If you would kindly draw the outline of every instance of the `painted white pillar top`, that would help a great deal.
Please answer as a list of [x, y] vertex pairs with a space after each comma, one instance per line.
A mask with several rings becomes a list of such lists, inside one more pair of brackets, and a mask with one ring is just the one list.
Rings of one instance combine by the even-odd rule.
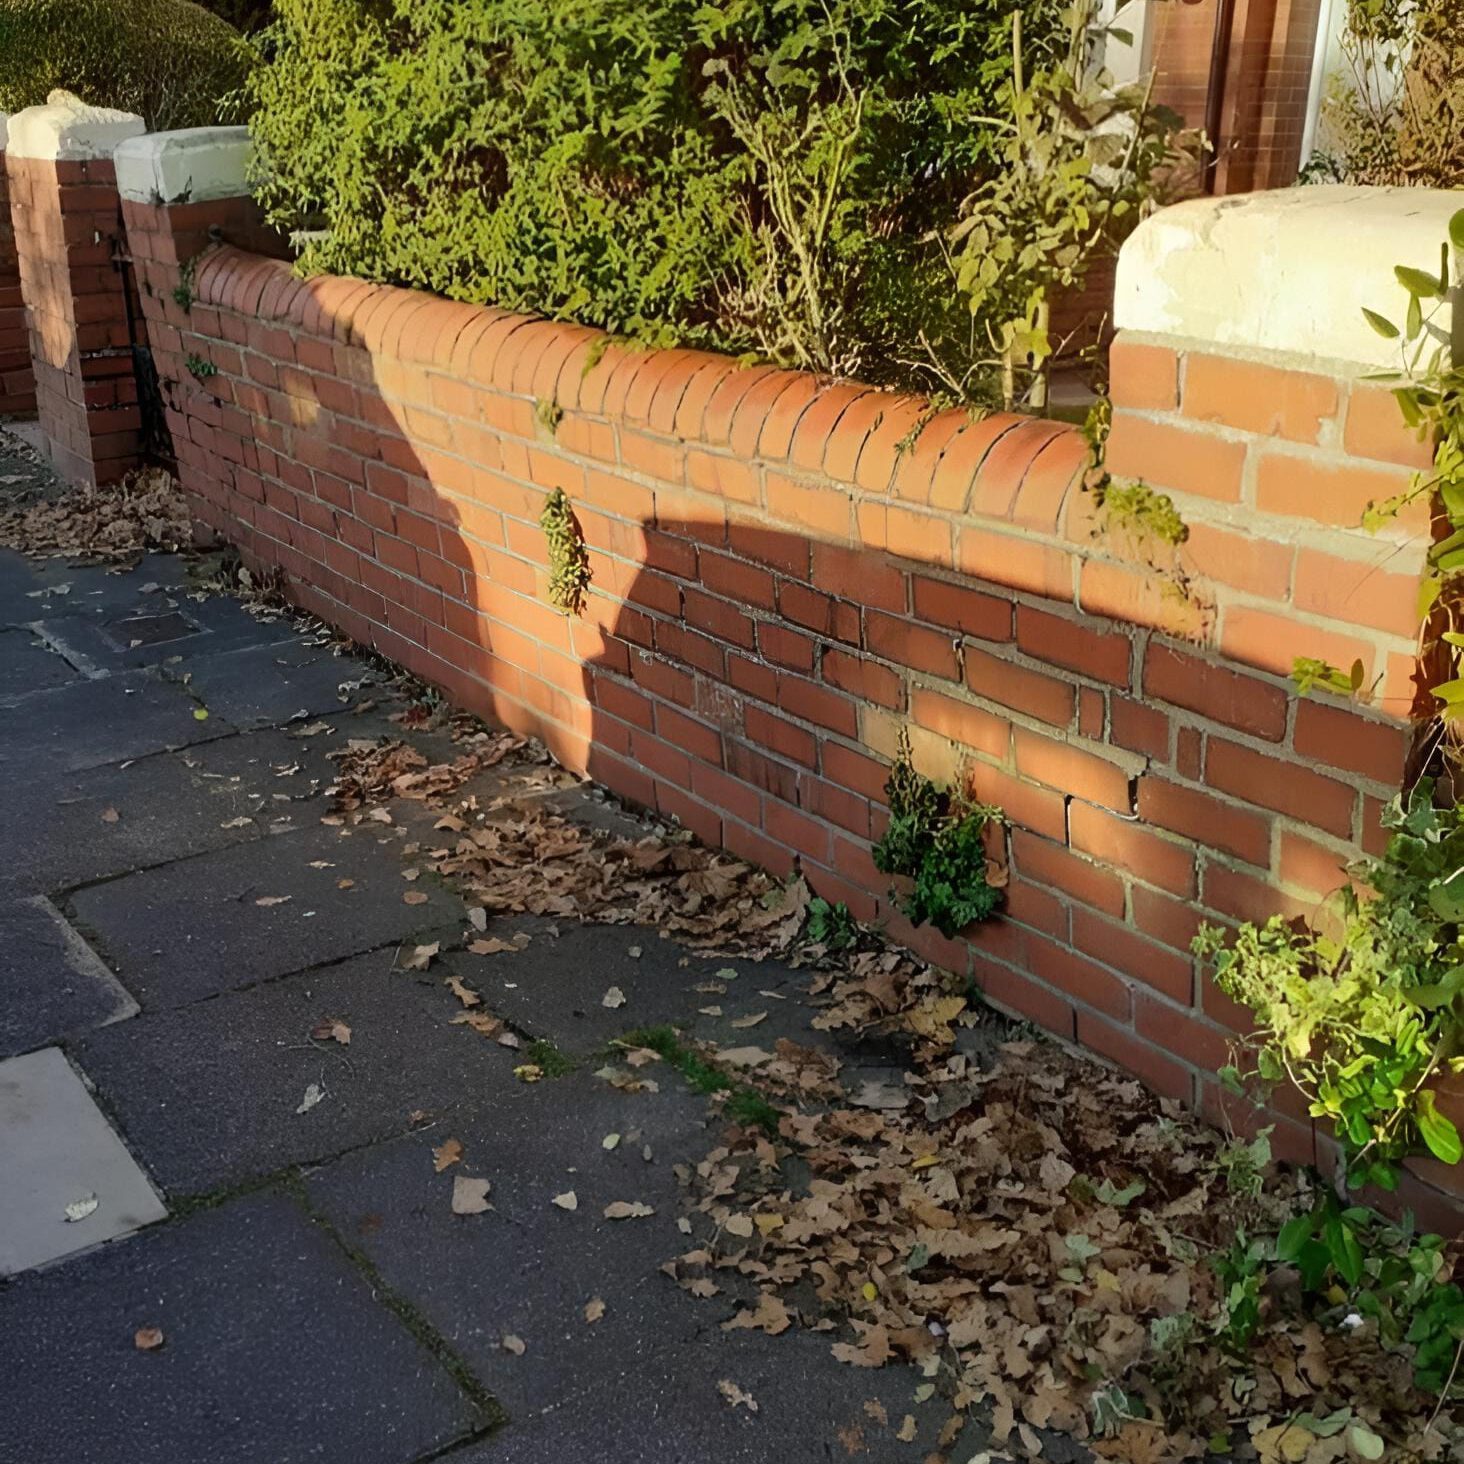
[[[1383, 339], [1364, 319], [1364, 306], [1401, 325], [1409, 297], [1394, 275], [1395, 265], [1407, 265], [1437, 277], [1450, 217], [1464, 205], [1464, 194], [1442, 190], [1324, 185], [1184, 201], [1147, 218], [1120, 250], [1117, 273], [1114, 323], [1121, 329], [1187, 337], [1237, 354], [1250, 350], [1326, 359], [1350, 374], [1398, 366], [1398, 343]], [[1464, 313], [1456, 308], [1458, 273], [1450, 300], [1435, 322], [1454, 336], [1457, 360]]]
[[114, 157], [118, 190], [124, 198], [151, 204], [170, 204], [202, 201], [248, 195], [246, 172], [252, 149], [246, 126], [212, 126], [131, 136], [117, 147]]
[[74, 161], [110, 159], [117, 145], [126, 138], [142, 133], [146, 127], [140, 115], [86, 104], [69, 92], [57, 89], [51, 92], [46, 103], [9, 114], [6, 150], [9, 156], [47, 161]]

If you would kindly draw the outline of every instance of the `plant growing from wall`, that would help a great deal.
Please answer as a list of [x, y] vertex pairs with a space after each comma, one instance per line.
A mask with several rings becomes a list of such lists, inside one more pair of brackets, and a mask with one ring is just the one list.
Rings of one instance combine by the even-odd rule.
[[987, 348], [1000, 361], [1003, 404], [1009, 409], [1020, 401], [1039, 409], [1046, 404], [1047, 366], [1056, 349], [1049, 330], [1054, 293], [1081, 285], [1093, 260], [1114, 251], [1158, 197], [1164, 168], [1176, 160], [1180, 119], [1151, 103], [1151, 84], [1118, 87], [1109, 74], [1090, 65], [1097, 0], [1077, 0], [1066, 13], [1066, 49], [1049, 64], [1025, 73], [1020, 13], [1012, 16], [1013, 67], [1002, 94], [1003, 166], [964, 201], [961, 220], [951, 232], [957, 283], [973, 316], [986, 322]]
[[567, 496], [557, 487], [548, 494], [539, 522], [546, 539], [549, 573], [547, 592], [550, 602], [565, 615], [575, 615], [581, 612], [591, 578], [589, 561], [582, 534]]
[[910, 888], [899, 896], [899, 908], [916, 925], [929, 921], [947, 938], [993, 914], [1001, 900], [1000, 889], [990, 878], [984, 834], [989, 824], [1002, 818], [999, 810], [973, 801], [958, 787], [943, 788], [913, 769], [908, 734], [902, 734], [897, 756], [886, 785], [889, 808], [888, 826], [871, 853], [880, 872], [910, 878]]
[[1382, 858], [1362, 860], [1349, 871], [1357, 885], [1339, 891], [1337, 919], [1318, 929], [1304, 928], [1275, 916], [1262, 927], [1244, 924], [1231, 941], [1212, 926], [1196, 937], [1196, 953], [1214, 958], [1219, 989], [1252, 1010], [1257, 1027], [1256, 1073], [1265, 1085], [1289, 1080], [1307, 1097], [1312, 1115], [1330, 1120], [1343, 1147], [1350, 1181], [1395, 1187], [1397, 1160], [1421, 1149], [1452, 1165], [1461, 1159], [1461, 1140], [1455, 1124], [1438, 1106], [1439, 1084], [1464, 1064], [1464, 809], [1434, 807], [1432, 782], [1424, 779], [1406, 800], [1401, 794], [1383, 818], [1390, 837]]

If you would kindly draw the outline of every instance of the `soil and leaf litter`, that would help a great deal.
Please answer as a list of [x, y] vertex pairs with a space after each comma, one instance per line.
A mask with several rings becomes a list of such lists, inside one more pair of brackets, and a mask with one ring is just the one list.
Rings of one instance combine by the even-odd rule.
[[[667, 1278], [734, 1332], [817, 1332], [851, 1370], [902, 1363], [921, 1378], [911, 1404], [945, 1404], [947, 1424], [923, 1429], [871, 1399], [864, 1419], [829, 1442], [831, 1457], [909, 1457], [947, 1464], [1071, 1456], [1059, 1436], [1079, 1438], [1098, 1456], [1137, 1464], [1225, 1456], [1277, 1464], [1464, 1459], [1457, 1370], [1464, 1301], [1448, 1282], [1455, 1250], [1337, 1200], [1308, 1175], [1273, 1166], [1265, 1137], [1227, 1138], [1116, 1072], [1003, 1022], [971, 991], [852, 921], [847, 911], [665, 826], [624, 815], [590, 820], [585, 789], [532, 742], [478, 725], [400, 677], [388, 735], [373, 736], [348, 713], [293, 730], [333, 754], [336, 776], [325, 821], [346, 830], [364, 823], [399, 843], [408, 898], [423, 882], [448, 881], [468, 898], [469, 918], [460, 938], [404, 947], [395, 962], [402, 979], [442, 980], [454, 999], [454, 1021], [510, 1049], [523, 1082], [547, 1082], [578, 1065], [630, 1095], [681, 1082], [704, 1094], [719, 1122], [709, 1152], [681, 1168], [684, 1246], [663, 1259]], [[723, 963], [712, 978], [686, 974], [701, 1011], [720, 1011], [766, 960], [801, 972], [806, 1031], [750, 1011], [721, 1046], [627, 1008], [623, 1033], [594, 1053], [567, 1053], [518, 1031], [471, 980], [473, 957], [513, 959], [543, 925], [576, 921], [644, 927]], [[5, 515], [3, 538], [30, 551], [129, 562], [146, 549], [184, 543], [175, 487], [134, 490], [115, 509], [82, 492]], [[492, 1178], [463, 1173], [461, 1148], [441, 1135], [431, 1162], [453, 1176], [453, 1208], [470, 1224], [492, 1208]], [[911, 807], [935, 845], [986, 812], [921, 799]], [[349, 1051], [350, 1028], [324, 1014], [315, 1041]], [[756, 1422], [756, 1397], [728, 1378], [722, 1401]], [[630, 1194], [601, 1219], [634, 1225], [644, 1214]], [[928, 880], [953, 906], [982, 893]], [[256, 583], [224, 577], [275, 615]], [[572, 1189], [552, 1203], [579, 1205]]]

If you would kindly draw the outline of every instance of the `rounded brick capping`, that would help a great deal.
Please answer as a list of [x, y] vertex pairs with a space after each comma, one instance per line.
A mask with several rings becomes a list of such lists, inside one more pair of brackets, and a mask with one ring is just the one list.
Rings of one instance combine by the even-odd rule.
[[[919, 534], [916, 514], [976, 520], [1060, 539], [1065, 504], [1080, 488], [1089, 453], [1080, 433], [1070, 425], [998, 413], [983, 417], [958, 408], [931, 414], [924, 401], [856, 383], [823, 380], [806, 372], [745, 365], [711, 352], [686, 349], [647, 350], [625, 345], [601, 330], [431, 296], [419, 291], [339, 277], [299, 280], [287, 263], [224, 246], [211, 250], [199, 266], [193, 284], [197, 301], [274, 323], [325, 341], [343, 342], [396, 365], [447, 374], [468, 385], [537, 401], [703, 449], [728, 450], [738, 459], [776, 463], [815, 477], [835, 477], [871, 496], [908, 506], [907, 531]], [[934, 561], [955, 569], [952, 550]]]

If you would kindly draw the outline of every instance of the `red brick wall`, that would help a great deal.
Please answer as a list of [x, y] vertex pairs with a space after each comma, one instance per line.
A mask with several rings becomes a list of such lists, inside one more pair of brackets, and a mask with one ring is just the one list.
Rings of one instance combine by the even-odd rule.
[[0, 416], [33, 417], [36, 409], [34, 382], [31, 368], [29, 339], [21, 288], [14, 230], [9, 199], [9, 184], [2, 151], [0, 151]]
[[53, 460], [62, 475], [81, 483], [111, 482], [137, 464], [141, 429], [121, 274], [115, 259], [121, 227], [112, 161], [54, 161], [19, 158], [11, 154], [6, 161], [20, 283], [27, 313], [38, 418]]
[[[563, 762], [776, 871], [800, 867], [815, 888], [977, 982], [994, 1002], [1128, 1066], [1161, 1092], [1215, 1108], [1215, 1073], [1240, 1018], [1194, 967], [1187, 947], [1198, 923], [1311, 907], [1358, 845], [1376, 846], [1376, 812], [1398, 785], [1408, 736], [1401, 722], [1336, 702], [1297, 699], [1282, 651], [1355, 650], [1400, 683], [1412, 587], [1390, 582], [1351, 595], [1339, 568], [1353, 548], [1327, 521], [1363, 475], [1395, 483], [1411, 448], [1389, 429], [1371, 390], [1174, 351], [1119, 337], [1115, 452], [1135, 470], [1175, 479], [1201, 530], [1173, 565], [1150, 544], [1095, 530], [1081, 437], [1062, 424], [943, 411], [925, 422], [922, 402], [685, 350], [646, 353], [607, 345], [600, 333], [342, 278], [296, 279], [285, 265], [225, 247], [199, 264], [189, 310], [158, 288], [177, 253], [163, 211], [128, 204], [130, 240], [140, 265], [182, 478], [202, 519], [256, 561], [282, 567], [299, 601], [487, 716], [544, 738]], [[954, 942], [904, 926], [869, 855], [882, 824], [885, 769], [904, 725], [927, 772], [969, 777], [978, 795], [1005, 808], [1010, 882], [1005, 916]], [[593, 582], [584, 616], [565, 619], [548, 606], [541, 508], [555, 486], [569, 494], [589, 548]], [[1314, 515], [1266, 464], [1292, 458], [1328, 490]], [[1279, 1147], [1310, 1158], [1311, 1126], [1294, 1111], [1280, 1118]], [[190, 352], [212, 361], [218, 374], [195, 382], [182, 363]], [[1173, 589], [1179, 569], [1193, 576], [1188, 602]], [[1262, 493], [1254, 514], [1225, 516]]]

